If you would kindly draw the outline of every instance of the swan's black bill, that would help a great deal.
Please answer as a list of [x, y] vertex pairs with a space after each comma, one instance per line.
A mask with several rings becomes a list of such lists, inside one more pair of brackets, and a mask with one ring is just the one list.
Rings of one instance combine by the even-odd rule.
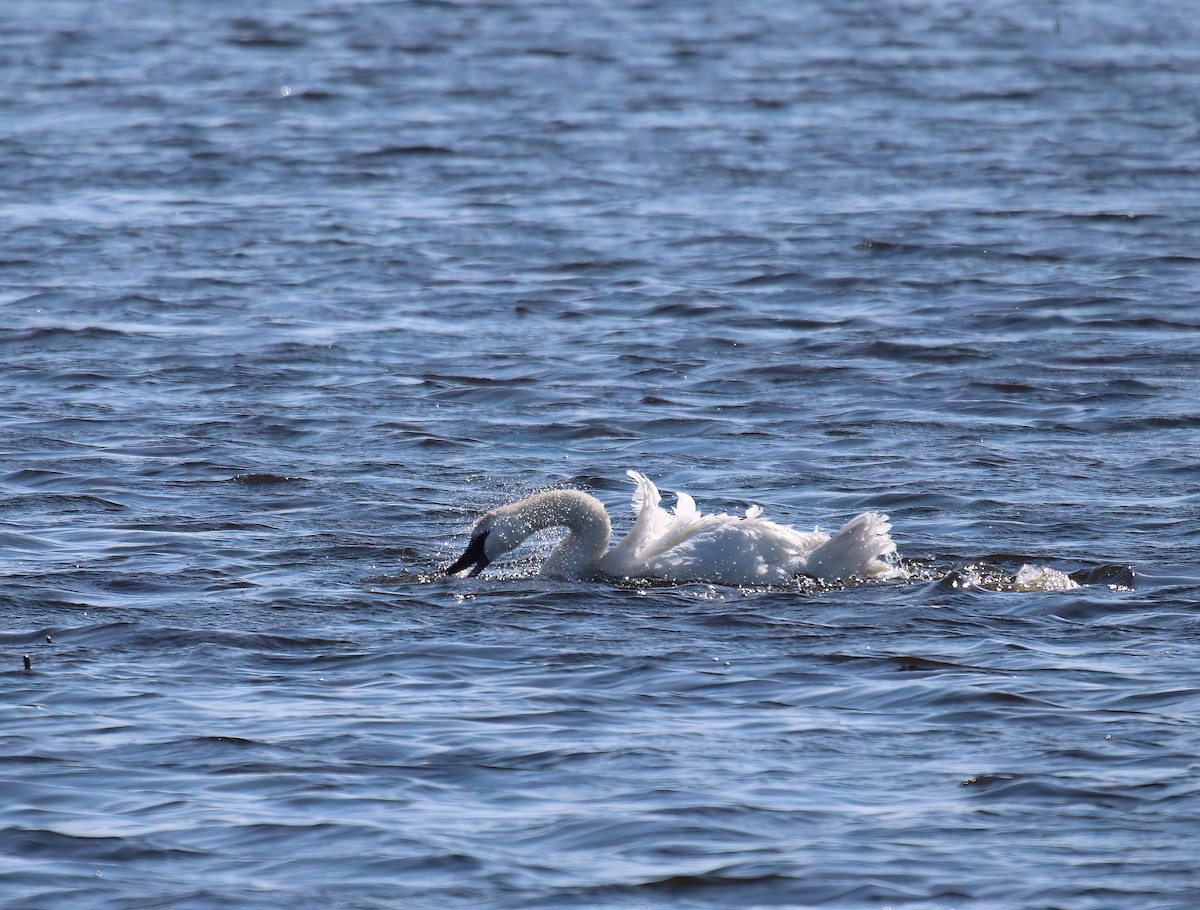
[[487, 535], [486, 531], [471, 538], [470, 542], [463, 554], [457, 561], [445, 570], [445, 574], [450, 575], [456, 574], [469, 566], [473, 567], [467, 576], [472, 577], [477, 575], [491, 562], [485, 552], [485, 543]]

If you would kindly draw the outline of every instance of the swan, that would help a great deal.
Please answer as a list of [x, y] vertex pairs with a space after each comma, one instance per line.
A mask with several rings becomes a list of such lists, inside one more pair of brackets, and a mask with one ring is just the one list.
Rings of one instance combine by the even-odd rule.
[[626, 474], [636, 484], [631, 503], [636, 517], [628, 534], [610, 550], [612, 526], [604, 505], [592, 495], [574, 489], [548, 490], [488, 512], [478, 519], [463, 555], [444, 571], [451, 576], [469, 568], [472, 577], [539, 530], [564, 526], [568, 532], [542, 564], [541, 575], [568, 579], [631, 578], [672, 582], [697, 582], [736, 585], [765, 585], [789, 582], [799, 575], [829, 582], [853, 577], [876, 580], [905, 578], [908, 574], [895, 561], [896, 546], [889, 534], [891, 526], [888, 516], [874, 512], [859, 513], [833, 535], [817, 530], [803, 532], [764, 519], [760, 506], [749, 507], [743, 516], [700, 513], [692, 497], [680, 491], [672, 511], [662, 508], [659, 490], [647, 477], [633, 470]]

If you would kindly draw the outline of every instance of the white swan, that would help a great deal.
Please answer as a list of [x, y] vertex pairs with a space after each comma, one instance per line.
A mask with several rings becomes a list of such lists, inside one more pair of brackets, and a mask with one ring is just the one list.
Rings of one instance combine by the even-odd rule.
[[542, 566], [541, 575], [583, 579], [602, 577], [744, 585], [784, 584], [799, 575], [829, 581], [851, 578], [890, 579], [907, 577], [907, 573], [892, 561], [897, 548], [889, 535], [891, 525], [886, 515], [868, 511], [854, 517], [833, 536], [817, 530], [802, 532], [764, 519], [758, 506], [747, 509], [745, 515], [701, 514], [689, 494], [677, 493], [677, 503], [671, 512], [661, 507], [659, 490], [643, 474], [627, 471], [636, 486], [632, 500], [636, 521], [626, 537], [610, 550], [611, 522], [601, 501], [578, 490], [549, 490], [485, 513], [477, 522], [466, 550], [445, 572], [452, 575], [470, 567], [472, 577], [539, 530], [566, 526], [569, 534], [557, 544]]

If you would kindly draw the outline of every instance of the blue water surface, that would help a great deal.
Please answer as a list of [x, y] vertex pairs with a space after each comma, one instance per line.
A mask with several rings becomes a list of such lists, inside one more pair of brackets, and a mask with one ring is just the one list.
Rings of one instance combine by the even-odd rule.
[[[9, 0], [0, 19], [0, 574], [0, 905], [18, 910], [323, 906], [327, 908], [1190, 908], [1199, 905], [1200, 629], [1200, 19], [1177, 3], [624, 0], [557, 2]], [[831, 528], [864, 508], [888, 512], [910, 581], [823, 587], [607, 584], [539, 578], [543, 539], [473, 579], [443, 577], [481, 511], [552, 485], [589, 489], [627, 529], [630, 467], [716, 511], [758, 504], [778, 522]]]

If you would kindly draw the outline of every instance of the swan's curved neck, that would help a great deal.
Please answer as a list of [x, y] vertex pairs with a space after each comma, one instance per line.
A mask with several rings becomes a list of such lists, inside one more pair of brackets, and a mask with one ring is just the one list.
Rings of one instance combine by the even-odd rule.
[[554, 527], [566, 527], [570, 533], [554, 549], [542, 567], [542, 574], [575, 577], [591, 574], [606, 551], [611, 537], [611, 522], [603, 504], [596, 498], [577, 490], [554, 490], [535, 495], [506, 508], [519, 515], [528, 534]]

